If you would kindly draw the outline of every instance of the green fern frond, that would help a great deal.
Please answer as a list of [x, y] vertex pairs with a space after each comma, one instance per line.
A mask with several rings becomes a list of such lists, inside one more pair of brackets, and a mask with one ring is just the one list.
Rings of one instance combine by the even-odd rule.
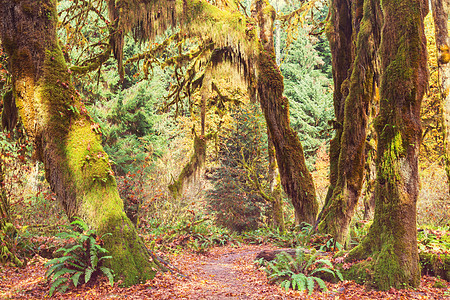
[[335, 277], [335, 271], [332, 270], [327, 268], [316, 268], [318, 269], [314, 269], [310, 274], [312, 275], [319, 272], [326, 272], [334, 276], [332, 277]]
[[71, 225], [77, 226], [84, 231], [88, 231], [88, 229], [89, 229], [87, 224], [81, 219], [76, 217], [74, 221], [71, 222]]
[[325, 283], [321, 278], [313, 277], [313, 279], [318, 283], [319, 289], [320, 287], [323, 291], [327, 291], [328, 290]]
[[75, 287], [79, 286], [78, 285], [80, 276], [84, 273], [80, 271], [76, 272], [74, 275], [73, 274], [71, 278]]
[[306, 280], [307, 290], [308, 288], [309, 294], [313, 294], [312, 293], [314, 289], [314, 281], [313, 277], [307, 277]]
[[89, 269], [88, 267], [85, 271], [85, 283], [89, 282], [90, 279], [94, 271], [94, 269], [93, 269], [89, 267]]
[[62, 276], [67, 274], [71, 274], [75, 272], [76, 271], [71, 269], [65, 268], [60, 269], [58, 272], [55, 273], [51, 276], [53, 280], [55, 280], [62, 277]]
[[106, 267], [101, 267], [99, 268], [108, 279], [111, 286], [113, 286], [114, 282], [113, 274], [111, 269]]
[[49, 291], [49, 295], [52, 296], [56, 288], [57, 288], [62, 284], [67, 281], [68, 281], [68, 279], [63, 277], [61, 277], [59, 278], [53, 282], [51, 286]]

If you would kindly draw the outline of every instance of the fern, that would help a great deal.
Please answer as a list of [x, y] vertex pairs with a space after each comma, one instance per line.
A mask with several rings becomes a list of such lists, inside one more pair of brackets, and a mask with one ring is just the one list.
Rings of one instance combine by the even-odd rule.
[[307, 254], [300, 248], [296, 250], [295, 258], [285, 252], [282, 252], [277, 255], [275, 260], [266, 263], [264, 269], [268, 277], [270, 282], [278, 282], [282, 288], [287, 290], [290, 288], [302, 291], [308, 290], [309, 294], [312, 293], [317, 283], [318, 288], [322, 290], [327, 291], [326, 283], [320, 278], [312, 275], [317, 275], [321, 273], [328, 273], [335, 277], [337, 276], [339, 280], [343, 280], [342, 275], [339, 270], [335, 270], [331, 262], [325, 259], [318, 259], [318, 254]]
[[55, 252], [57, 253], [62, 252], [63, 256], [49, 261], [44, 265], [49, 268], [46, 273], [46, 278], [52, 283], [49, 292], [50, 297], [56, 290], [63, 294], [69, 287], [71, 282], [75, 288], [79, 285], [81, 279], [83, 278], [84, 284], [88, 282], [98, 274], [103, 273], [108, 279], [112, 287], [114, 280], [113, 271], [109, 268], [102, 266], [103, 261], [113, 257], [105, 255], [109, 252], [96, 241], [102, 239], [105, 235], [100, 238], [98, 238], [94, 230], [89, 230], [88, 225], [80, 219], [77, 219], [70, 224], [81, 232], [81, 233], [71, 227], [67, 228], [71, 231], [59, 233], [58, 236], [69, 241], [75, 241], [75, 244], [71, 244], [65, 247], [62, 247]]

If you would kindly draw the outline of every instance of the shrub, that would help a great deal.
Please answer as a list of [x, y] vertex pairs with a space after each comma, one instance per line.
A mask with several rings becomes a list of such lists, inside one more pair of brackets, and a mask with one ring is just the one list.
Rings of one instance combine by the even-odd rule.
[[323, 290], [328, 290], [322, 278], [324, 274], [329, 274], [334, 278], [337, 276], [339, 280], [344, 280], [339, 270], [335, 269], [330, 261], [325, 259], [318, 259], [318, 253], [307, 254], [301, 248], [297, 248], [295, 257], [294, 257], [285, 252], [278, 254], [277, 255], [275, 260], [266, 263], [265, 270], [268, 276], [270, 282], [276, 282], [280, 284], [280, 286], [288, 290], [289, 288], [296, 289], [303, 291], [307, 289], [311, 295], [316, 283]]
[[49, 267], [46, 273], [46, 278], [52, 282], [49, 292], [50, 296], [57, 290], [62, 293], [68, 289], [71, 281], [76, 288], [81, 280], [86, 283], [95, 278], [98, 274], [102, 273], [107, 276], [111, 285], [113, 285], [113, 271], [103, 265], [104, 260], [112, 258], [106, 255], [108, 251], [102, 247], [103, 242], [102, 240], [105, 235], [111, 235], [108, 233], [101, 237], [97, 236], [94, 230], [89, 230], [88, 226], [81, 219], [77, 219], [71, 223], [76, 228], [68, 227], [69, 231], [56, 234], [60, 237], [68, 241], [67, 245], [58, 249], [55, 253], [63, 252], [63, 256], [48, 261], [44, 266]]

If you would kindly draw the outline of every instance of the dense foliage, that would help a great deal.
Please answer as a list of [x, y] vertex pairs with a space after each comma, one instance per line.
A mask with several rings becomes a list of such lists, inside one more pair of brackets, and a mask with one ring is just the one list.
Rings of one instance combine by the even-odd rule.
[[306, 253], [304, 249], [298, 248], [296, 250], [295, 257], [285, 252], [282, 252], [276, 256], [275, 260], [267, 262], [261, 261], [271, 282], [276, 282], [286, 290], [290, 288], [297, 289], [301, 291], [308, 290], [309, 294], [313, 292], [316, 282], [320, 290], [328, 291], [324, 281], [319, 277], [327, 274], [336, 277], [340, 280], [344, 280], [339, 270], [335, 269], [331, 262], [326, 259], [321, 259], [319, 253]]
[[332, 101], [331, 79], [329, 74], [329, 70], [330, 65], [325, 63], [319, 54], [326, 55], [329, 53], [329, 49], [320, 49], [322, 53], [316, 50], [314, 43], [308, 38], [306, 30], [300, 30], [301, 35], [298, 39], [294, 40], [286, 51], [282, 63], [280, 67], [285, 79], [285, 93], [290, 101], [290, 113], [291, 125], [298, 134], [304, 148], [307, 165], [310, 170], [314, 168], [316, 154], [320, 146], [329, 141], [331, 137], [330, 130], [328, 122], [332, 120], [334, 116]]
[[243, 165], [244, 161], [250, 163], [260, 176], [259, 181], [267, 180], [267, 135], [262, 121], [262, 117], [256, 105], [249, 105], [245, 107], [239, 107], [232, 110], [231, 115], [233, 119], [232, 125], [221, 132], [218, 155], [220, 164], [212, 170], [210, 177], [214, 187], [208, 194], [210, 209], [215, 216], [217, 224], [224, 226], [236, 231], [255, 229], [262, 224], [264, 214], [267, 204], [254, 190], [253, 186], [248, 182], [248, 172]]

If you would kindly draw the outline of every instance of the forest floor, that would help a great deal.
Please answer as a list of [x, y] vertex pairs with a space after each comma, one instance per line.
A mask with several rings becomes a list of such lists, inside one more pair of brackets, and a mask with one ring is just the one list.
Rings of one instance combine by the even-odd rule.
[[[437, 279], [433, 277], [423, 276], [420, 288], [413, 290], [397, 290], [393, 289], [383, 292], [368, 290], [363, 286], [347, 281], [335, 284], [327, 283], [329, 292], [322, 292], [316, 291], [310, 295], [306, 293], [291, 290], [287, 291], [276, 285], [269, 284], [265, 273], [254, 265], [255, 256], [262, 250], [277, 249], [270, 245], [243, 245], [239, 247], [224, 246], [211, 249], [208, 253], [203, 255], [186, 252], [164, 256], [183, 274], [159, 273], [154, 279], [141, 284], [126, 288], [119, 287], [119, 281], [112, 288], [103, 277], [93, 284], [89, 284], [70, 290], [64, 294], [57, 293], [51, 298], [56, 299], [359, 299], [450, 299], [450, 282], [446, 288], [434, 288], [433, 286]], [[0, 299], [41, 299], [48, 298], [49, 285], [45, 279], [46, 268], [43, 266], [46, 260], [37, 256], [22, 269], [7, 267], [0, 267]]]

